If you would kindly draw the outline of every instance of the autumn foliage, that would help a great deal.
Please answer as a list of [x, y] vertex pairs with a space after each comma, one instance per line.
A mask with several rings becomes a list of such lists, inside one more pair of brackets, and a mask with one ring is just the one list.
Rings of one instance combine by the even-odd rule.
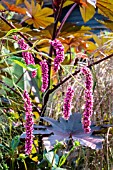
[[[112, 157], [113, 146], [112, 142], [113, 136], [113, 117], [112, 113], [113, 105], [113, 93], [112, 73], [113, 39], [113, 0], [23, 0], [7, 1], [9, 0], [2, 0], [0, 3], [0, 131], [1, 135], [0, 142], [0, 159], [1, 163], [0, 168], [4, 170], [8, 169], [15, 170], [23, 169], [27, 170], [46, 169], [56, 170], [69, 169], [94, 169], [101, 166], [101, 169], [112, 169], [113, 155]], [[94, 21], [102, 26], [102, 30], [89, 22]], [[73, 15], [74, 21], [70, 20]], [[80, 21], [75, 21], [80, 17]]]

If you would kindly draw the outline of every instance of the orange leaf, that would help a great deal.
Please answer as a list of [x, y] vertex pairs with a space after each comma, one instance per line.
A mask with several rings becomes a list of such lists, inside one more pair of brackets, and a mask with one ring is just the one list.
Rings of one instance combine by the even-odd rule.
[[7, 6], [10, 11], [15, 12], [20, 14], [24, 14], [22, 15], [26, 14], [26, 9], [24, 8], [19, 7], [13, 4], [9, 4], [9, 3], [3, 0], [3, 3]]
[[86, 1], [82, 0], [73, 0], [71, 1], [75, 1], [74, 2], [86, 7], [87, 5]]
[[56, 85], [58, 83], [58, 79], [53, 67], [52, 65], [51, 70], [51, 77], [52, 85]]

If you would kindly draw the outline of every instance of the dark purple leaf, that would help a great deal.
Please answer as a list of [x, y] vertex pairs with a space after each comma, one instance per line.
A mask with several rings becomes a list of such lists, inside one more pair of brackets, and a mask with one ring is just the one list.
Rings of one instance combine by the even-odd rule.
[[51, 145], [54, 145], [56, 142], [57, 139], [59, 141], [68, 140], [71, 134], [72, 137], [74, 139], [72, 140], [79, 141], [81, 145], [89, 147], [93, 149], [101, 149], [102, 147], [102, 142], [104, 139], [102, 137], [96, 136], [92, 134], [93, 131], [97, 131], [99, 129], [98, 126], [96, 126], [92, 124], [91, 127], [91, 132], [87, 134], [85, 133], [82, 127], [81, 118], [81, 114], [79, 113], [75, 113], [71, 115], [68, 121], [64, 120], [66, 119], [61, 118], [57, 121], [51, 118], [45, 117], [41, 118], [44, 120], [48, 122], [52, 125], [51, 127], [47, 127], [47, 129], [52, 133], [53, 131], [53, 135], [52, 135], [47, 139], [50, 141]]
[[[85, 133], [82, 127], [81, 118], [81, 114], [79, 113], [75, 113], [71, 115], [68, 121], [62, 118], [62, 117], [58, 120], [56, 120], [52, 118], [46, 117], [42, 117], [43, 120], [51, 124], [49, 125], [51, 126], [40, 126], [34, 125], [35, 130], [33, 132], [34, 135], [43, 135], [44, 138], [43, 139], [45, 146], [50, 145], [49, 147], [51, 148], [56, 142], [57, 141], [66, 141], [70, 139], [70, 135], [74, 141], [79, 141], [81, 145], [89, 147], [93, 149], [101, 149], [102, 147], [102, 141], [105, 140], [101, 137], [95, 135], [101, 128], [101, 126], [95, 126], [92, 122], [91, 128], [91, 132], [87, 134]], [[24, 132], [21, 136], [21, 138], [25, 138], [26, 134]]]
[[[43, 130], [33, 130], [33, 135], [47, 135], [47, 136], [51, 135], [51, 132], [47, 129]], [[26, 132], [23, 132], [20, 137], [21, 138], [26, 138]]]

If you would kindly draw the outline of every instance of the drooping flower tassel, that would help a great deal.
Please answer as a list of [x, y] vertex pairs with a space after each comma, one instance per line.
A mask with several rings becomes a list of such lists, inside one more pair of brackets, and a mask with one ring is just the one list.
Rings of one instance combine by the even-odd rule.
[[56, 39], [52, 41], [50, 41], [50, 42], [53, 47], [56, 51], [56, 57], [54, 59], [54, 71], [57, 72], [60, 66], [60, 65], [64, 60], [64, 48], [60, 41]]
[[24, 91], [23, 96], [24, 101], [24, 105], [26, 120], [25, 127], [26, 131], [25, 146], [25, 153], [28, 155], [31, 153], [33, 141], [33, 126], [34, 122], [33, 119], [32, 106], [29, 95], [28, 94], [26, 91]]
[[[27, 51], [26, 52], [22, 52], [22, 55], [24, 59], [26, 64], [28, 65], [31, 64], [35, 65], [35, 62], [33, 57], [31, 53]], [[29, 48], [28, 44], [26, 43], [25, 42], [23, 38], [22, 38], [18, 40], [19, 47], [23, 50], [28, 50]], [[36, 71], [35, 69], [33, 72], [32, 70], [32, 76], [33, 78], [36, 77], [37, 72]]]
[[91, 72], [89, 68], [85, 66], [86, 67], [81, 68], [81, 71], [84, 75], [86, 80], [85, 81], [85, 89], [86, 87], [85, 92], [85, 110], [84, 110], [82, 122], [84, 130], [85, 133], [89, 133], [91, 129], [90, 130], [91, 121], [90, 121], [93, 111], [93, 100], [92, 89], [93, 83], [92, 76]]
[[42, 73], [42, 82], [41, 91], [44, 92], [45, 92], [48, 87], [48, 74], [49, 68], [48, 70], [48, 65], [45, 59], [40, 62]]
[[68, 87], [64, 100], [63, 113], [63, 115], [64, 119], [68, 120], [70, 116], [71, 112], [71, 108], [72, 100], [74, 95], [74, 91], [72, 87]]

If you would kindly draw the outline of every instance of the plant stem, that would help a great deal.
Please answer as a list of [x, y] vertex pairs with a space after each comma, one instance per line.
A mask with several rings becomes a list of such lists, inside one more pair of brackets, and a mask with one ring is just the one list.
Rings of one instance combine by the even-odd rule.
[[[49, 94], [48, 91], [50, 87], [50, 82], [51, 68], [51, 59], [49, 58], [48, 59], [47, 61], [49, 70], [48, 73], [48, 77], [49, 75], [48, 79], [49, 79], [48, 87], [47, 91], [46, 91], [44, 96], [43, 97], [43, 103], [41, 115], [43, 118], [46, 109], [46, 105], [49, 98]], [[56, 10], [57, 16], [55, 16], [55, 19], [53, 31], [52, 39], [53, 41], [56, 37], [57, 26], [59, 19], [59, 18], [61, 14], [62, 7], [64, 2], [64, 0], [62, 0], [61, 3], [60, 8], [58, 10], [57, 12]], [[50, 57], [52, 58], [52, 54], [53, 48], [51, 44], [50, 47], [49, 56]]]
[[21, 96], [20, 93], [19, 93], [15, 90], [13, 90], [15, 89], [11, 87], [1, 80], [0, 79], [0, 83], [4, 85], [5, 86], [18, 95]]
[[25, 160], [23, 158], [23, 162], [24, 164], [25, 170], [27, 170], [27, 166]]
[[[61, 30], [64, 24], [71, 13], [76, 6], [78, 4], [75, 3], [70, 9], [67, 13], [63, 20], [62, 21], [60, 26], [58, 30], [57, 31], [57, 26], [59, 19], [59, 18], [61, 14], [62, 7], [64, 2], [64, 0], [62, 0], [60, 7], [59, 11], [58, 9], [58, 15], [57, 13], [56, 19], [54, 25], [53, 33], [52, 40], [53, 40], [57, 37]], [[49, 98], [49, 96], [54, 90], [51, 92], [52, 91], [48, 89], [50, 88], [48, 88], [46, 93], [44, 97], [44, 100], [42, 101], [44, 101], [41, 113], [42, 118], [43, 117], [46, 109], [46, 105]], [[51, 63], [51, 59], [48, 59], [49, 73], [49, 86], [47, 87], [50, 87], [50, 77]], [[50, 47], [49, 56], [52, 57], [52, 53], [53, 49], [51, 44]], [[61, 84], [63, 84], [62, 81]]]
[[74, 4], [69, 10], [63, 19], [60, 26], [57, 31], [56, 36], [56, 38], [59, 34], [64, 24], [71, 13], [74, 9], [76, 7], [77, 3], [74, 3]]

